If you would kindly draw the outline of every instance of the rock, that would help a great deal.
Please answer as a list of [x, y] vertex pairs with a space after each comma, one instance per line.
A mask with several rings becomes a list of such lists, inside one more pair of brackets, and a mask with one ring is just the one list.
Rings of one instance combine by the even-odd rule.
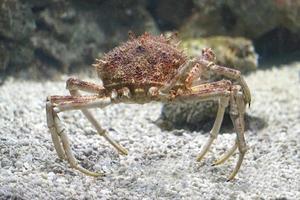
[[230, 29], [230, 23], [225, 23], [226, 18], [222, 12], [221, 14], [221, 8], [225, 1], [198, 1], [194, 0], [194, 4], [197, 5], [192, 16], [186, 22], [180, 29], [179, 31], [182, 36], [187, 38], [194, 37], [205, 37], [215, 35], [229, 35], [227, 29]]
[[1, 38], [0, 41], [0, 53], [1, 51], [0, 60], [0, 77], [1, 75], [4, 81], [6, 75], [10, 74], [14, 76], [18, 73], [14, 73], [21, 70], [26, 70], [30, 69], [30, 67], [33, 61], [34, 57], [34, 50], [29, 42], [25, 40], [26, 41], [21, 41], [17, 42], [13, 41], [5, 41], [7, 40], [1, 41]]
[[101, 26], [105, 31], [107, 42], [108, 48], [112, 48], [120, 43], [120, 41], [124, 41], [128, 39], [128, 34], [127, 36], [128, 31], [132, 31], [138, 36], [146, 31], [154, 34], [158, 34], [159, 32], [153, 19], [149, 12], [145, 9], [146, 5], [145, 6], [145, 1], [132, 1], [134, 0], [126, 1], [113, 0], [111, 1], [104, 1], [104, 3], [99, 6], [98, 11], [101, 14], [98, 21]]
[[185, 21], [187, 19], [191, 16], [193, 9], [194, 5], [192, 0], [183, 0], [179, 1], [167, 0], [149, 0], [147, 6], [151, 13], [154, 17], [161, 31], [162, 30], [172, 30], [176, 29], [182, 25]]
[[7, 68], [9, 60], [9, 53], [4, 46], [5, 45], [1, 45], [0, 43], [0, 73], [4, 71], [5, 71], [6, 67]]
[[145, 8], [145, 1], [130, 1], [122, 2], [117, 0], [109, 1], [92, 0], [88, 2], [53, 0], [40, 1], [34, 0], [24, 1], [18, 0], [2, 1], [0, 4], [0, 51], [6, 53], [1, 55], [5, 57], [2, 61], [0, 69], [4, 74], [6, 70], [11, 74], [16, 74], [16, 72], [23, 71], [26, 78], [37, 78], [41, 76], [52, 77], [56, 71], [65, 72], [71, 72], [79, 68], [89, 66], [99, 54], [105, 52], [126, 39], [129, 29], [138, 34], [148, 31], [152, 33], [159, 33], [151, 16]]
[[53, 4], [51, 8], [41, 11], [37, 16], [38, 29], [36, 34], [31, 37], [31, 42], [35, 50], [35, 54], [36, 58], [49, 67], [55, 67], [64, 72], [68, 72], [72, 68], [86, 65], [92, 62], [93, 58], [103, 49], [105, 37], [103, 32], [96, 22], [94, 17], [86, 12], [77, 11], [73, 6], [66, 4]]
[[175, 128], [181, 129], [182, 128], [186, 128], [192, 130], [202, 130], [207, 129], [203, 125], [209, 120], [216, 116], [217, 109], [218, 107], [218, 103], [214, 101], [203, 102], [199, 101], [190, 101], [192, 102], [169, 103], [164, 104], [162, 110], [160, 118], [155, 122], [162, 128], [168, 130]]
[[189, 39], [183, 40], [181, 45], [186, 51], [189, 55], [195, 57], [200, 56], [203, 48], [207, 47], [212, 48], [216, 56], [216, 63], [224, 66], [236, 69], [244, 73], [256, 70], [258, 63], [258, 56], [255, 52], [254, 47], [251, 41], [245, 38], [240, 37], [236, 38], [227, 37], [223, 36], [217, 37], [211, 37], [203, 38]]
[[9, 1], [1, 1], [0, 4], [0, 74], [4, 80], [6, 72], [10, 67], [14, 65], [15, 69], [20, 68], [27, 67], [32, 60], [33, 56], [33, 51], [29, 43], [29, 38], [36, 27], [34, 21], [34, 17], [28, 4], [29, 3], [21, 3], [17, 0], [13, 0]]
[[269, 0], [263, 1], [256, 0], [252, 1], [244, 1], [224, 0], [218, 1], [198, 0], [194, 0], [194, 4], [199, 8], [186, 24], [181, 28], [181, 32], [187, 37], [219, 35], [244, 36], [253, 39], [255, 39], [278, 27], [284, 27], [289, 29], [290, 31], [299, 33], [300, 27], [299, 22], [300, 14], [300, 2], [284, 0], [278, 1]]
[[278, 6], [280, 10], [281, 9], [284, 14], [284, 20], [283, 18], [284, 25], [287, 29], [291, 30], [291, 32], [295, 33], [299, 33], [300, 27], [300, 22], [299, 24], [300, 18], [300, 2], [298, 1], [293, 1], [284, 0], [280, 1], [277, 1], [277, 8]]
[[35, 28], [34, 16], [33, 15], [30, 8], [27, 3], [20, 3], [20, 1], [16, 0], [11, 0], [9, 1], [0, 1], [0, 42], [5, 39], [9, 40], [18, 41], [26, 40], [32, 33], [32, 32]]

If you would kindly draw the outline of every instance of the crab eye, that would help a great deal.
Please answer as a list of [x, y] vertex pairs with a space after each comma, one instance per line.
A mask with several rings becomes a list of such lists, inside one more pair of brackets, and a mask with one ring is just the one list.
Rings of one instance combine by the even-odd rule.
[[145, 52], [145, 48], [143, 46], [139, 45], [136, 49], [136, 50], [138, 53], [142, 53]]
[[203, 59], [204, 57], [204, 59], [209, 61], [213, 61], [217, 58], [216, 57], [214, 53], [211, 48], [203, 48], [202, 51], [202, 55], [201, 55]]

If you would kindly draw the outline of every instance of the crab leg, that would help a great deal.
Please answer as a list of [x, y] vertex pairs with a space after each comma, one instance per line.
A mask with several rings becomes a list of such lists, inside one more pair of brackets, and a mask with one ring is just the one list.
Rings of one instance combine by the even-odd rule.
[[55, 116], [52, 105], [51, 104], [48, 100], [46, 103], [46, 110], [47, 124], [51, 134], [52, 140], [54, 144], [55, 149], [60, 159], [64, 160], [65, 158], [65, 152], [61, 143], [60, 134], [57, 130], [57, 128], [55, 122], [55, 118], [58, 116]]
[[[73, 78], [69, 78], [67, 82], [67, 86], [66, 86], [72, 96], [77, 97], [81, 97], [81, 96], [78, 90], [86, 91], [94, 93], [99, 93], [104, 94], [106, 90], [102, 87], [88, 82], [82, 81], [78, 79]], [[90, 111], [86, 109], [81, 109], [82, 112], [85, 116], [95, 128], [96, 129], [98, 134], [102, 136], [114, 147], [123, 155], [128, 155], [128, 151], [121, 145], [117, 143], [114, 139], [109, 136], [106, 130], [102, 128]]]
[[79, 90], [91, 93], [95, 93], [101, 96], [103, 96], [105, 92], [105, 88], [99, 85], [85, 81], [79, 80], [81, 79], [73, 78], [69, 78], [66, 83], [66, 88], [69, 90]]
[[174, 100], [187, 99], [191, 99], [195, 98], [202, 101], [217, 99], [219, 99], [219, 106], [215, 122], [211, 131], [210, 132], [210, 136], [207, 142], [203, 147], [197, 159], [199, 161], [202, 159], [209, 149], [214, 140], [217, 136], [222, 122], [225, 109], [228, 105], [228, 101], [230, 104], [230, 115], [237, 135], [235, 143], [223, 156], [212, 165], [214, 165], [222, 163], [228, 159], [235, 151], [238, 147], [239, 153], [239, 157], [236, 165], [234, 169], [228, 179], [228, 181], [233, 179], [239, 170], [246, 152], [247, 148], [245, 141], [244, 134], [244, 123], [245, 101], [239, 85], [233, 85], [228, 81], [224, 80], [213, 83], [209, 83], [195, 86], [191, 88], [191, 93], [181, 95]]
[[245, 102], [249, 104], [250, 106], [251, 100], [251, 94], [249, 88], [246, 83], [243, 77], [242, 76], [240, 71], [225, 67], [214, 64], [214, 63], [204, 59], [199, 59], [197, 62], [202, 66], [204, 66], [208, 71], [212, 71], [216, 73], [218, 75], [224, 76], [233, 80], [237, 81], [238, 84], [242, 86], [243, 93], [245, 100]]
[[167, 94], [173, 86], [177, 85], [176, 84], [180, 79], [182, 77], [186, 74], [193, 68], [195, 63], [196, 63], [196, 60], [192, 59], [190, 60], [189, 60], [185, 63], [179, 68], [177, 73], [173, 79], [167, 84], [164, 86], [160, 88], [159, 93], [163, 94]]
[[213, 166], [218, 165], [223, 163], [234, 153], [238, 146], [237, 145], [237, 141], [235, 141], [234, 145], [225, 153], [218, 159], [215, 161], [214, 162], [212, 165]]
[[[119, 144], [107, 134], [107, 131], [101, 127], [101, 126], [96, 120], [91, 113], [85, 108], [81, 108], [83, 109], [80, 109], [85, 116], [95, 128], [100, 136], [102, 136], [113, 146], [123, 155], [128, 155], [128, 151], [121, 145]], [[80, 95], [79, 92], [74, 90], [70, 90], [71, 95]]]
[[[101, 108], [106, 107], [106, 106], [111, 104], [111, 102], [110, 98], [106, 97], [106, 98], [85, 99], [84, 98], [86, 97], [82, 96], [75, 96], [74, 99], [76, 100], [72, 101], [62, 102], [57, 104], [53, 104], [55, 105], [54, 111], [58, 113], [58, 112], [62, 112], [72, 110], [76, 110], [80, 109], [84, 107], [86, 109], [92, 108], [96, 108], [100, 107]], [[82, 97], [82, 101], [81, 99]]]
[[[48, 97], [46, 105], [47, 119], [48, 126], [50, 130], [54, 144], [54, 146], [57, 152], [58, 156], [62, 159], [67, 159], [70, 165], [74, 168], [88, 175], [93, 176], [98, 176], [102, 174], [98, 173], [92, 172], [78, 165], [77, 161], [71, 151], [70, 144], [68, 137], [65, 131], [57, 114], [60, 110], [56, 106], [63, 105], [70, 105], [75, 104], [74, 109], [77, 109], [84, 108], [89, 101], [94, 101], [89, 99], [88, 100], [84, 99], [82, 102], [78, 103], [78, 98], [74, 98], [73, 102], [72, 102], [72, 98], [67, 96], [62, 96], [60, 100], [56, 95], [52, 101], [51, 102], [51, 97]], [[105, 102], [105, 101], [101, 105], [104, 106]], [[95, 104], [93, 105], [98, 106], [100, 105]], [[54, 103], [56, 102], [61, 102], [59, 103]], [[65, 102], [63, 101], [65, 98]]]
[[196, 100], [204, 100], [202, 101], [208, 100], [219, 99], [219, 106], [216, 118], [213, 126], [210, 132], [210, 136], [208, 140], [202, 148], [202, 149], [197, 157], [197, 161], [201, 161], [205, 155], [207, 153], [213, 142], [217, 137], [222, 123], [225, 110], [228, 105], [230, 96], [231, 81], [223, 80], [213, 83], [209, 83], [196, 86], [192, 87], [191, 90], [191, 94], [184, 95], [177, 98], [185, 98], [189, 97], [190, 99], [193, 97], [198, 99]]
[[197, 161], [201, 161], [202, 159], [209, 149], [213, 142], [217, 137], [223, 120], [225, 109], [228, 105], [229, 99], [229, 97], [220, 97], [219, 102], [219, 106], [216, 118], [212, 129], [210, 132], [210, 136], [207, 142], [203, 147], [197, 158]]
[[244, 132], [244, 120], [245, 104], [243, 96], [243, 94], [236, 89], [235, 88], [232, 92], [230, 102], [230, 116], [234, 126], [237, 136], [237, 144], [239, 152], [239, 157], [236, 165], [234, 169], [228, 179], [228, 180], [232, 180], [235, 176], [239, 170], [243, 160], [246, 152], [248, 148], [245, 141]]

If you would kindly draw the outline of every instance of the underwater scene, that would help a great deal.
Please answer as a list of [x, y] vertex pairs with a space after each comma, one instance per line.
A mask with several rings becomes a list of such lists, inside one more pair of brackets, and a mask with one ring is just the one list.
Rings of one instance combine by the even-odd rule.
[[228, 199], [257, 199], [292, 200], [300, 199], [300, 0], [215, 0], [43, 0], [0, 0], [0, 200], [79, 199], [177, 200]]

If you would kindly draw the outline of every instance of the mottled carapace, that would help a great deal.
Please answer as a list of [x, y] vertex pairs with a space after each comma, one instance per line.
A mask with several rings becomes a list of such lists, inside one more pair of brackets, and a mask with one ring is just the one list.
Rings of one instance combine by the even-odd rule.
[[123, 87], [137, 87], [153, 85], [162, 86], [173, 78], [177, 72], [178, 68], [187, 60], [187, 57], [182, 50], [179, 49], [175, 39], [171, 38], [167, 38], [161, 35], [159, 36], [154, 36], [146, 33], [138, 37], [131, 37], [131, 39], [104, 55], [104, 56], [101, 60], [97, 60], [95, 66], [99, 76], [103, 80], [104, 87], [108, 88]]

